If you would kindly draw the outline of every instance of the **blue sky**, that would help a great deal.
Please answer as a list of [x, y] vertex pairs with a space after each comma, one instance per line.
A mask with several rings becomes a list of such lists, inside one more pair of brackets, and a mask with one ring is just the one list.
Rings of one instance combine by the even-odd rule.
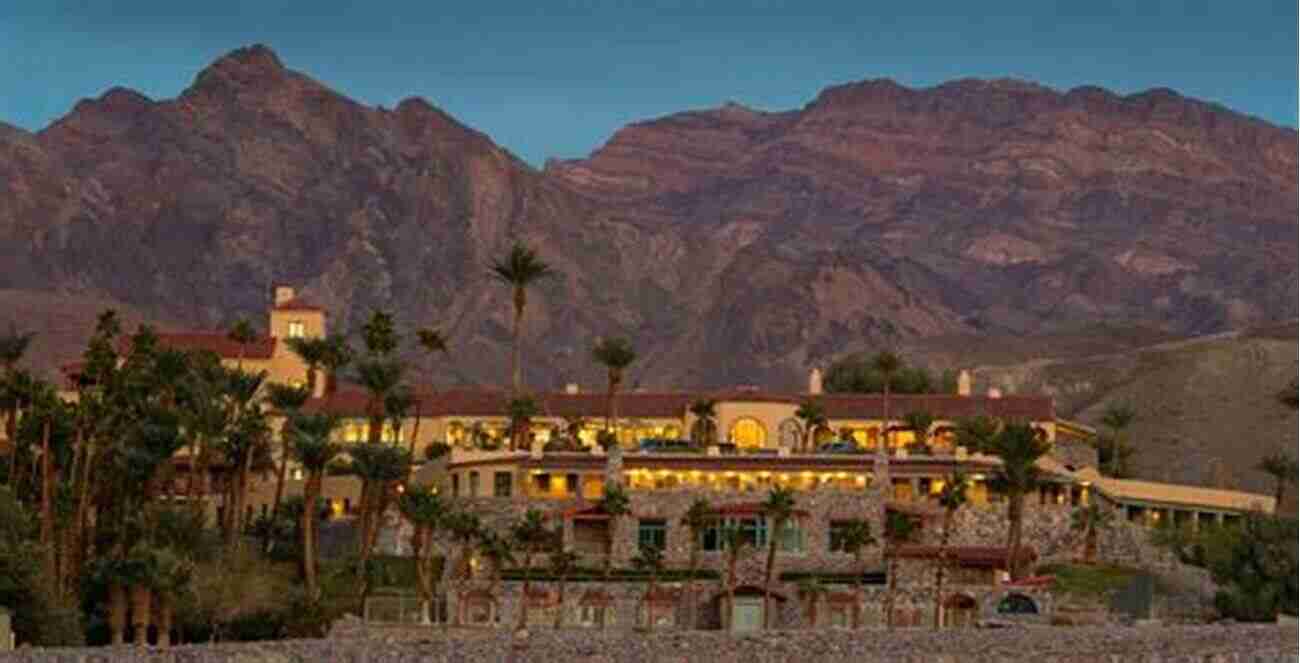
[[729, 100], [773, 111], [800, 107], [827, 85], [884, 76], [909, 85], [930, 85], [960, 77], [1019, 77], [1061, 89], [1093, 83], [1124, 93], [1164, 86], [1287, 126], [1297, 125], [1297, 1], [1221, 1], [1106, 0], [986, 2], [757, 1], [463, 2], [330, 2], [326, 0], [188, 1], [0, 0], [0, 120], [36, 131], [69, 110], [78, 99], [96, 96], [114, 85], [128, 86], [155, 98], [175, 97], [205, 64], [236, 47], [259, 42], [272, 46], [286, 63], [363, 102], [390, 106], [409, 96], [423, 96], [531, 162], [586, 155], [623, 124], [687, 109], [717, 106]]

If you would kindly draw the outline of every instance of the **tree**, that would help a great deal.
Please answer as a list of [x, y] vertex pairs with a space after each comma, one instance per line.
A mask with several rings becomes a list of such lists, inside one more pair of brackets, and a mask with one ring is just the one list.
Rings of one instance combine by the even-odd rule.
[[890, 400], [892, 381], [894, 376], [902, 366], [902, 360], [895, 354], [888, 351], [883, 351], [872, 357], [872, 367], [884, 377], [883, 389], [883, 419], [885, 428], [883, 442], [886, 449], [890, 448]]
[[828, 393], [883, 393], [887, 382], [893, 394], [950, 393], [955, 390], [955, 376], [947, 374], [937, 380], [926, 368], [905, 366], [900, 360], [898, 368], [888, 376], [878, 370], [875, 361], [879, 355], [855, 353], [835, 361], [828, 368], [823, 382]]
[[1039, 474], [1036, 462], [1050, 450], [1050, 445], [1043, 437], [1039, 430], [1026, 423], [1012, 423], [1005, 426], [993, 439], [992, 453], [1000, 459], [1001, 463], [993, 477], [992, 486], [1007, 496], [1009, 528], [1008, 537], [1008, 567], [1013, 580], [1017, 580], [1024, 576], [1023, 559], [1021, 551], [1025, 495], [1038, 486]]
[[828, 591], [826, 586], [818, 576], [802, 579], [798, 584], [798, 592], [801, 598], [806, 602], [805, 615], [806, 624], [808, 628], [816, 628], [818, 619], [818, 606]]
[[795, 412], [795, 417], [801, 421], [803, 426], [801, 441], [804, 452], [813, 448], [814, 436], [817, 429], [827, 424], [828, 420], [824, 409], [818, 401], [811, 399], [802, 401]]
[[727, 599], [723, 622], [724, 630], [731, 631], [734, 614], [735, 594], [737, 583], [737, 571], [740, 559], [749, 545], [744, 533], [737, 527], [733, 525], [721, 525], [718, 531], [718, 539], [724, 550], [723, 560], [725, 565], [724, 574]]
[[564, 549], [562, 531], [556, 531], [552, 537], [552, 547], [548, 553], [548, 565], [550, 572], [557, 580], [557, 611], [555, 617], [554, 626], [558, 629], [564, 626], [566, 607], [566, 592], [567, 580], [576, 567], [578, 560], [578, 554]]
[[524, 573], [522, 588], [522, 595], [519, 606], [517, 629], [526, 629], [528, 622], [529, 597], [531, 590], [532, 566], [534, 558], [551, 545], [554, 533], [547, 528], [544, 513], [535, 509], [529, 509], [523, 517], [510, 526], [509, 538], [515, 545], [517, 550], [522, 554]]
[[[885, 523], [885, 539], [888, 545], [892, 548], [902, 543], [909, 541], [915, 532], [916, 526], [910, 518], [898, 512], [888, 511]], [[894, 606], [897, 592], [898, 558], [896, 551], [886, 551], [889, 561], [887, 573], [888, 577], [884, 607], [886, 627], [891, 630], [894, 626]]]
[[765, 567], [764, 602], [765, 628], [774, 628], [776, 624], [771, 603], [771, 587], [778, 547], [778, 541], [785, 532], [786, 527], [795, 514], [795, 497], [791, 489], [780, 486], [771, 489], [761, 508], [769, 524], [768, 549]]
[[[631, 560], [633, 567], [649, 575], [646, 591], [642, 599], [643, 609], [656, 594], [659, 577], [663, 570], [664, 564], [664, 552], [658, 546], [642, 542], [639, 547], [638, 554]], [[646, 625], [649, 630], [654, 630], [654, 619], [653, 608], [645, 610], [646, 618]]]
[[513, 395], [520, 395], [523, 391], [523, 385], [521, 359], [521, 348], [528, 288], [555, 274], [551, 266], [537, 256], [533, 249], [521, 243], [516, 242], [506, 256], [494, 262], [489, 269], [494, 278], [512, 289], [514, 310], [514, 319], [512, 331], [512, 351], [511, 370]]
[[354, 353], [345, 336], [339, 335], [331, 335], [326, 337], [326, 351], [322, 361], [322, 366], [327, 374], [326, 395], [327, 405], [331, 400], [336, 389], [337, 379], [340, 372], [354, 360]]
[[534, 399], [527, 396], [512, 398], [507, 404], [511, 442], [511, 447], [515, 449], [524, 449], [530, 446], [524, 443], [531, 438], [532, 419], [539, 413], [539, 407]]
[[1074, 509], [1071, 515], [1071, 530], [1082, 533], [1084, 537], [1084, 547], [1083, 562], [1090, 564], [1095, 563], [1098, 549], [1099, 532], [1109, 527], [1113, 519], [1113, 514], [1110, 510], [1102, 508], [1098, 503], [1094, 502], [1086, 506], [1081, 506]]
[[291, 337], [285, 340], [290, 350], [300, 358], [306, 366], [306, 389], [310, 397], [317, 394], [318, 377], [331, 352], [330, 341], [322, 337]]
[[415, 563], [417, 587], [421, 600], [421, 624], [429, 624], [434, 593], [435, 579], [433, 575], [435, 555], [434, 537], [448, 510], [447, 505], [436, 491], [429, 487], [410, 486], [398, 497], [398, 507], [403, 516], [412, 524], [413, 530], [411, 539], [412, 553]]
[[928, 412], [920, 411], [913, 411], [905, 414], [903, 420], [906, 428], [914, 434], [915, 440], [918, 445], [923, 445], [928, 448], [932, 428], [935, 422], [935, 417]]
[[301, 533], [302, 564], [308, 600], [314, 603], [320, 599], [320, 590], [317, 578], [316, 543], [316, 529], [317, 511], [315, 507], [320, 497], [323, 478], [326, 468], [342, 453], [342, 447], [332, 440], [339, 421], [326, 413], [297, 417], [293, 424], [292, 453], [304, 469], [306, 476], [304, 487]]
[[245, 318], [239, 318], [233, 324], [227, 334], [227, 338], [238, 345], [239, 349], [237, 359], [237, 369], [242, 370], [243, 362], [247, 355], [247, 347], [257, 340], [257, 335], [251, 323]]
[[391, 502], [398, 482], [406, 477], [410, 459], [405, 450], [399, 447], [377, 444], [357, 444], [349, 447], [347, 452], [351, 459], [348, 472], [361, 479], [361, 496], [358, 550], [362, 580], [360, 588], [360, 598], [364, 602], [370, 591], [370, 561], [382, 523], [383, 516]]
[[1278, 452], [1264, 457], [1256, 464], [1255, 469], [1271, 476], [1275, 482], [1274, 496], [1275, 500], [1275, 509], [1280, 511], [1284, 501], [1288, 484], [1296, 484], [1300, 469], [1296, 459], [1283, 452]]
[[942, 627], [943, 590], [945, 569], [948, 563], [948, 548], [954, 516], [968, 501], [967, 491], [969, 482], [965, 474], [959, 471], [951, 474], [947, 477], [939, 494], [939, 502], [944, 511], [939, 558], [936, 563], [935, 586], [934, 628], [938, 629]]
[[876, 541], [871, 533], [870, 523], [864, 520], [859, 519], [850, 522], [841, 535], [841, 545], [844, 552], [853, 555], [855, 572], [854, 583], [855, 603], [852, 615], [852, 625], [855, 630], [860, 628], [860, 618], [861, 606], [864, 600], [862, 592], [862, 577], [865, 572], [863, 565], [863, 554], [867, 546], [875, 545]]
[[628, 340], [623, 338], [610, 338], [599, 341], [593, 349], [592, 354], [595, 361], [606, 368], [608, 379], [608, 399], [606, 425], [606, 430], [614, 430], [617, 424], [618, 415], [617, 398], [618, 390], [623, 382], [624, 372], [637, 358], [637, 354]]
[[[278, 512], [282, 501], [284, 484], [286, 479], [288, 464], [292, 455], [291, 448], [293, 437], [293, 425], [311, 394], [310, 388], [272, 383], [267, 385], [267, 401], [282, 422], [280, 433], [281, 446], [277, 471], [276, 483], [271, 510], [273, 514]], [[269, 546], [270, 540], [269, 535], [264, 542], [264, 547]]]
[[[448, 340], [440, 329], [430, 327], [416, 330], [417, 345], [424, 350], [427, 356], [432, 357], [440, 353], [444, 355], [448, 354]], [[423, 413], [422, 411], [424, 402], [424, 398], [416, 398], [415, 403], [416, 408], [414, 425], [408, 453], [414, 458], [416, 451], [415, 447], [419, 438], [420, 427]], [[433, 369], [426, 369], [431, 373]]]
[[478, 537], [477, 544], [478, 552], [489, 568], [491, 576], [489, 593], [493, 598], [494, 611], [499, 619], [500, 615], [499, 599], [497, 593], [504, 569], [509, 565], [516, 563], [515, 551], [509, 538], [488, 530], [481, 530]]
[[[481, 522], [477, 514], [461, 509], [453, 509], [444, 519], [444, 527], [449, 533], [456, 550], [450, 557], [447, 565], [449, 578], [470, 577], [470, 559], [475, 543], [484, 534]], [[453, 616], [454, 626], [461, 625], [463, 614], [463, 602]]]
[[1297, 583], [1300, 567], [1297, 563], [1297, 519], [1251, 513], [1244, 516], [1239, 526], [1222, 528], [1212, 533], [1206, 544], [1207, 567], [1218, 589], [1214, 601], [1220, 613], [1241, 621], [1275, 621], [1279, 613], [1296, 616], [1298, 599]]
[[[621, 518], [631, 513], [630, 499], [621, 485], [613, 482], [606, 482], [602, 496], [597, 505], [598, 510], [608, 517], [606, 533], [605, 552], [603, 563], [603, 575], [605, 582], [609, 581], [613, 562], [615, 538], [619, 522]], [[602, 630], [604, 627], [604, 620], [602, 619]]]
[[687, 528], [690, 536], [689, 557], [689, 568], [687, 584], [688, 594], [688, 620], [689, 628], [695, 629], [698, 621], [697, 608], [696, 581], [696, 573], [698, 569], [700, 545], [704, 530], [714, 521], [714, 510], [712, 504], [707, 499], [700, 497], [692, 501], [691, 505], [681, 519], [681, 524]]
[[[15, 380], [18, 374], [17, 365], [29, 348], [36, 334], [28, 332], [21, 332], [11, 323], [8, 332], [0, 335], [0, 389], [0, 408], [6, 416], [6, 436], [9, 441], [14, 441], [18, 414], [21, 404], [24, 391]], [[16, 454], [16, 445], [11, 452]], [[30, 382], [30, 374], [27, 377]]]
[[709, 399], [700, 399], [693, 402], [688, 410], [695, 419], [690, 430], [691, 441], [697, 446], [708, 446], [716, 443], [717, 439], [716, 408], [716, 401]]
[[1123, 459], [1128, 455], [1127, 451], [1128, 447], [1124, 435], [1128, 427], [1132, 424], [1136, 417], [1135, 411], [1131, 406], [1124, 404], [1113, 404], [1104, 411], [1102, 418], [1102, 423], [1111, 430], [1107, 446], [1109, 464], [1109, 475], [1113, 477], [1124, 477], [1127, 473], [1126, 464]]
[[956, 444], [965, 448], [972, 453], [991, 453], [994, 439], [1002, 427], [1002, 423], [997, 419], [987, 416], [961, 417], [956, 422], [955, 433]]

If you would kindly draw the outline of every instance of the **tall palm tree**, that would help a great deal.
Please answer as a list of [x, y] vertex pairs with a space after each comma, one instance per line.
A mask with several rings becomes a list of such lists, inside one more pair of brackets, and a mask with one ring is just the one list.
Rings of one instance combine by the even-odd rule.
[[545, 279], [556, 274], [551, 266], [539, 257], [533, 249], [521, 243], [516, 242], [507, 255], [493, 263], [490, 268], [492, 276], [512, 289], [514, 310], [514, 317], [512, 333], [512, 352], [511, 369], [513, 393], [517, 395], [523, 392], [523, 385], [521, 359], [521, 349], [525, 309], [527, 304], [527, 289]]
[[695, 419], [692, 425], [690, 433], [692, 442], [697, 446], [708, 446], [716, 443], [717, 439], [716, 408], [716, 401], [712, 399], [698, 399], [691, 404], [689, 411]]
[[774, 628], [776, 624], [771, 605], [771, 586], [774, 572], [779, 540], [787, 525], [794, 516], [795, 504], [795, 497], [792, 490], [781, 485], [771, 489], [761, 508], [769, 526], [767, 558], [765, 566], [764, 605], [765, 628]]
[[532, 397], [524, 396], [511, 399], [507, 404], [511, 444], [512, 449], [524, 449], [530, 447], [526, 443], [531, 437], [532, 420], [539, 414], [539, 408], [536, 401]]
[[1101, 530], [1108, 529], [1113, 519], [1113, 514], [1110, 510], [1102, 508], [1098, 503], [1094, 502], [1088, 505], [1076, 508], [1071, 514], [1071, 529], [1084, 534], [1084, 548], [1083, 561], [1088, 564], [1095, 563], [1097, 554], [1099, 534]]
[[828, 592], [826, 584], [822, 582], [820, 577], [814, 576], [801, 580], [798, 584], [798, 595], [806, 602], [805, 615], [805, 627], [812, 629], [817, 627], [818, 615], [818, 606]]
[[573, 572], [576, 567], [579, 558], [576, 553], [564, 549], [562, 530], [554, 533], [552, 537], [552, 546], [548, 553], [548, 565], [551, 575], [557, 579], [557, 610], [555, 615], [554, 626], [558, 629], [564, 627], [566, 608], [566, 591], [568, 578]]
[[623, 381], [624, 371], [637, 359], [637, 354], [628, 340], [623, 338], [610, 338], [599, 341], [593, 349], [592, 354], [596, 362], [602, 365], [607, 369], [608, 381], [608, 402], [607, 407], [606, 430], [614, 431], [618, 421], [617, 393]]
[[508, 565], [516, 563], [515, 550], [510, 539], [506, 536], [502, 536], [490, 530], [485, 530], [480, 532], [477, 542], [478, 553], [487, 565], [490, 572], [490, 580], [489, 593], [492, 597], [494, 613], [499, 621], [501, 615], [498, 594], [498, 589], [505, 569]]
[[537, 509], [529, 509], [521, 518], [510, 526], [509, 539], [515, 544], [516, 548], [522, 555], [524, 574], [522, 588], [522, 596], [519, 604], [516, 628], [523, 629], [527, 627], [528, 621], [529, 597], [531, 590], [532, 567], [534, 558], [541, 553], [551, 544], [554, 533], [547, 527], [544, 514]]
[[329, 339], [322, 337], [292, 337], [285, 340], [290, 350], [300, 358], [306, 366], [306, 389], [312, 397], [317, 395], [318, 376], [325, 365], [331, 351]]
[[[605, 582], [609, 581], [613, 562], [615, 538], [620, 519], [631, 513], [630, 497], [619, 483], [607, 482], [604, 487], [602, 496], [597, 505], [599, 511], [608, 517], [605, 541], [605, 553], [603, 563], [603, 575]], [[600, 626], [604, 628], [604, 619]]]
[[852, 626], [855, 630], [860, 628], [860, 616], [861, 608], [864, 598], [862, 592], [862, 577], [865, 572], [863, 565], [863, 557], [866, 548], [877, 543], [871, 533], [870, 523], [865, 520], [858, 519], [851, 522], [842, 534], [842, 551], [854, 555], [854, 585], [855, 603], [852, 614]]
[[431, 623], [431, 607], [435, 592], [434, 563], [436, 559], [434, 541], [435, 535], [448, 511], [447, 504], [437, 492], [430, 487], [409, 486], [398, 498], [398, 507], [403, 516], [412, 524], [413, 532], [411, 540], [413, 557], [415, 562], [417, 587], [421, 600], [421, 624]]
[[[916, 527], [912, 520], [906, 516], [897, 512], [888, 512], [885, 521], [885, 540], [891, 548], [895, 547], [910, 540], [915, 532]], [[887, 573], [887, 583], [884, 607], [886, 628], [890, 629], [894, 628], [894, 606], [897, 592], [898, 562], [898, 554], [890, 554], [886, 551], [889, 561]]]
[[[275, 383], [267, 384], [267, 402], [282, 421], [280, 433], [281, 447], [271, 514], [279, 513], [287, 471], [287, 467], [291, 457], [291, 447], [294, 435], [293, 425], [311, 394], [310, 388]], [[264, 546], [270, 546], [270, 529], [268, 529]]]
[[6, 411], [6, 438], [10, 447], [10, 454], [7, 481], [11, 489], [15, 489], [20, 451], [20, 441], [17, 434], [19, 413], [30, 406], [39, 382], [32, 374], [24, 370], [15, 370], [0, 378], [0, 407]]
[[358, 541], [361, 575], [360, 598], [364, 602], [370, 591], [370, 560], [382, 523], [382, 518], [393, 497], [397, 483], [406, 476], [410, 459], [405, 450], [399, 447], [379, 444], [357, 444], [349, 447], [347, 451], [351, 457], [350, 472], [361, 480], [361, 495], [359, 537]]
[[1131, 406], [1124, 404], [1115, 404], [1106, 409], [1102, 417], [1102, 423], [1111, 429], [1109, 449], [1109, 475], [1115, 477], [1120, 477], [1126, 473], [1124, 466], [1123, 458], [1126, 454], [1127, 446], [1124, 436], [1126, 429], [1132, 424], [1136, 417], [1136, 412]]
[[[417, 344], [430, 358], [440, 353], [444, 355], [448, 353], [448, 340], [442, 331], [436, 328], [429, 327], [416, 330]], [[418, 440], [423, 412], [424, 399], [417, 394], [415, 402], [415, 419], [409, 449], [410, 456], [414, 459], [416, 452], [416, 445]], [[431, 374], [431, 366], [425, 369]]]
[[1288, 484], [1294, 485], [1300, 472], [1296, 459], [1283, 452], [1278, 452], [1264, 457], [1255, 465], [1256, 469], [1271, 476], [1275, 481], [1275, 510], [1280, 510], [1285, 499]]
[[944, 510], [939, 559], [937, 560], [935, 574], [934, 620], [933, 625], [937, 629], [942, 627], [943, 588], [945, 568], [948, 562], [948, 547], [955, 514], [968, 502], [967, 492], [969, 481], [964, 473], [957, 471], [947, 477], [939, 494], [939, 502]]
[[649, 576], [646, 591], [642, 599], [642, 604], [646, 614], [646, 626], [648, 630], [653, 630], [655, 624], [653, 607], [649, 605], [656, 593], [659, 577], [664, 567], [664, 553], [662, 549], [652, 544], [643, 543], [639, 546], [638, 553], [631, 561], [634, 568], [646, 572]]
[[883, 376], [883, 394], [884, 448], [889, 449], [890, 433], [890, 397], [893, 377], [901, 368], [902, 362], [899, 356], [889, 351], [881, 351], [872, 358], [872, 367]]
[[14, 379], [17, 371], [17, 365], [29, 348], [36, 334], [27, 332], [19, 332], [17, 328], [11, 324], [7, 333], [0, 335], [0, 405], [6, 418], [6, 436], [16, 457], [17, 447], [14, 442], [18, 412], [21, 401], [19, 397], [21, 391], [17, 389], [6, 389], [6, 385]]
[[722, 576], [724, 580], [727, 599], [722, 621], [723, 629], [729, 632], [732, 628], [732, 622], [734, 617], [735, 593], [737, 586], [737, 571], [740, 559], [744, 554], [749, 544], [744, 534], [739, 527], [732, 525], [722, 525], [718, 531], [718, 539], [723, 548], [724, 553], [722, 559], [725, 565]]
[[237, 359], [237, 368], [242, 371], [242, 366], [247, 354], [247, 347], [257, 339], [257, 333], [249, 320], [241, 317], [234, 322], [227, 334], [227, 338], [238, 345], [239, 349]]
[[696, 628], [698, 620], [697, 609], [696, 580], [695, 576], [698, 569], [701, 538], [705, 529], [713, 522], [715, 518], [713, 505], [705, 498], [699, 497], [693, 501], [681, 520], [681, 524], [687, 528], [690, 537], [689, 552], [689, 568], [687, 584], [688, 594], [688, 624], [691, 629]]
[[326, 374], [326, 401], [328, 406], [337, 387], [338, 376], [344, 368], [354, 361], [354, 352], [344, 335], [331, 335], [326, 337], [326, 351], [322, 359], [321, 364]]
[[1024, 573], [1021, 551], [1025, 496], [1038, 485], [1039, 474], [1036, 462], [1051, 449], [1038, 430], [1026, 423], [1012, 423], [1005, 426], [993, 439], [993, 454], [1002, 461], [993, 478], [994, 488], [1007, 495], [1009, 528], [1008, 537], [1008, 567], [1013, 580], [1021, 579]]
[[[469, 511], [454, 509], [444, 519], [444, 525], [457, 549], [449, 557], [446, 564], [448, 578], [452, 580], [469, 577], [471, 571], [470, 562], [475, 543], [483, 534], [482, 524], [478, 516]], [[452, 617], [454, 626], [459, 626], [463, 620], [463, 602], [458, 602], [457, 609]]]
[[913, 411], [905, 414], [903, 418], [904, 423], [907, 429], [913, 433], [915, 440], [918, 445], [924, 445], [928, 450], [931, 430], [935, 422], [935, 417], [928, 412], [922, 411]]
[[796, 410], [794, 415], [802, 422], [803, 426], [801, 443], [804, 451], [813, 448], [814, 436], [817, 429], [822, 426], [826, 425], [828, 420], [824, 409], [818, 401], [811, 399], [807, 399], [802, 402]]

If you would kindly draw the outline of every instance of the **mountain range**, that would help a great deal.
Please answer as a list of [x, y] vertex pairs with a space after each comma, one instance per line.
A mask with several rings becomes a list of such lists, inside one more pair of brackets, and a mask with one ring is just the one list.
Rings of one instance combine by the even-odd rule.
[[732, 103], [635, 123], [620, 130], [585, 159], [549, 161], [539, 170], [424, 99], [406, 99], [393, 108], [364, 106], [285, 64], [264, 45], [233, 51], [202, 70], [177, 98], [156, 100], [121, 87], [84, 101], [35, 134], [0, 123], [0, 301], [20, 301], [0, 315], [68, 342], [39, 346], [42, 366], [61, 360], [83, 339], [57, 311], [114, 306], [168, 326], [220, 328], [241, 315], [260, 319], [275, 284], [290, 284], [329, 310], [334, 329], [352, 329], [376, 307], [394, 310], [404, 324], [440, 324], [454, 344], [430, 379], [445, 383], [504, 383], [511, 314], [507, 291], [488, 276], [487, 265], [518, 239], [532, 245], [559, 272], [529, 300], [525, 371], [530, 384], [601, 383], [588, 349], [599, 336], [629, 336], [642, 354], [629, 381], [635, 386], [699, 388], [747, 383], [799, 388], [808, 369], [852, 351], [927, 346], [918, 360], [961, 365], [960, 345], [937, 347], [934, 339], [1001, 339], [1011, 345], [1101, 324], [1147, 329], [1164, 340], [1294, 320], [1297, 316], [1297, 133], [1163, 88], [1125, 96], [1092, 86], [1063, 92], [1018, 80], [960, 80], [920, 90], [877, 78], [828, 88], [801, 109], [768, 113]]

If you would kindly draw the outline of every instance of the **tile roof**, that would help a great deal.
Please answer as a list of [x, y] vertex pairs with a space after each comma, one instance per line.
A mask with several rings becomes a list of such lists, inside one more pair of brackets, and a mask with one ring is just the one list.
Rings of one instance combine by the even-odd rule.
[[1273, 496], [1229, 490], [1127, 479], [1117, 479], [1105, 477], [1093, 478], [1093, 486], [1107, 497], [1117, 501], [1136, 501], [1189, 506], [1196, 506], [1238, 511], [1259, 510], [1271, 514], [1275, 507]]
[[288, 301], [275, 305], [273, 309], [283, 311], [323, 311], [323, 308], [315, 303], [300, 297], [296, 297]]
[[[241, 345], [229, 339], [225, 332], [178, 332], [174, 333], [158, 333], [158, 339], [160, 344], [166, 347], [179, 350], [193, 350], [210, 351], [226, 359], [235, 359], [241, 356]], [[244, 360], [269, 360], [274, 353], [277, 341], [274, 337], [261, 336], [242, 349]]]
[[[508, 392], [501, 390], [477, 389], [452, 389], [448, 390], [422, 392], [418, 409], [422, 416], [435, 417], [505, 417], [508, 412]], [[664, 418], [681, 419], [693, 398], [689, 393], [672, 393], [629, 392], [620, 394], [618, 400], [620, 418]], [[604, 417], [608, 408], [607, 395], [599, 393], [577, 393], [551, 392], [536, 395], [541, 417], [566, 417], [577, 416], [595, 419]], [[348, 389], [310, 402], [307, 407], [308, 411], [328, 411], [342, 415], [363, 415], [369, 398], [365, 392], [358, 389]]]

